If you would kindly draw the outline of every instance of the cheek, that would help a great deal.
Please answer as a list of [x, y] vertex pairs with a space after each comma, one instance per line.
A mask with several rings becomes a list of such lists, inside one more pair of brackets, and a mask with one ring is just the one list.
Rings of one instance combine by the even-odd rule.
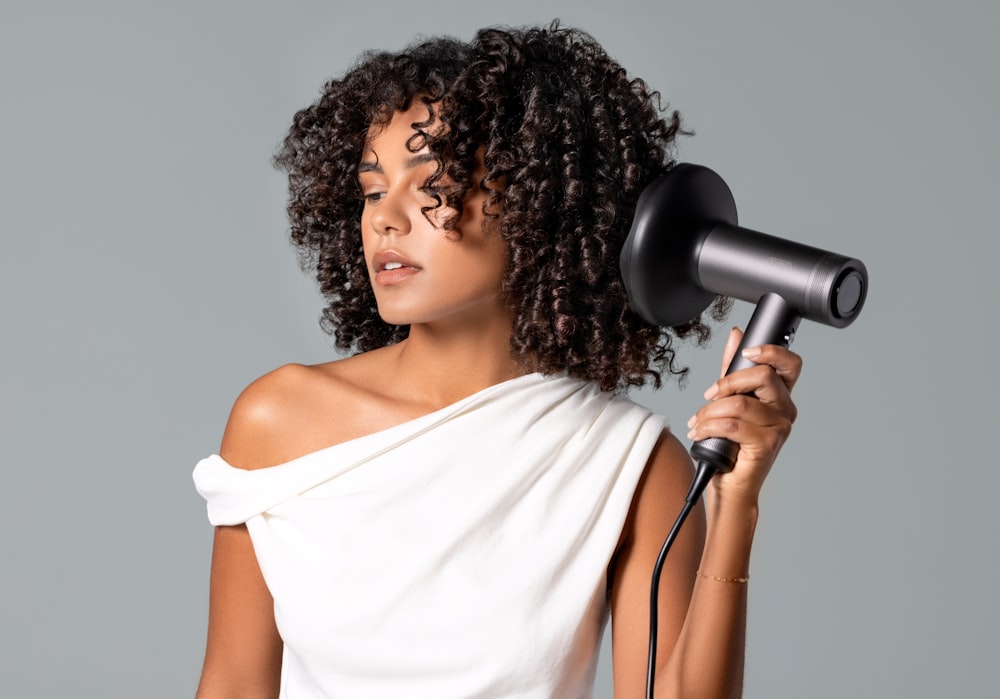
[[506, 245], [497, 237], [492, 236], [484, 242], [484, 246], [478, 256], [477, 263], [482, 271], [484, 281], [494, 288], [499, 289], [502, 284], [506, 271], [508, 258]]
[[374, 249], [377, 245], [377, 236], [372, 230], [366, 216], [362, 214], [360, 230], [358, 234], [360, 238], [365, 264], [370, 266], [370, 259]]
[[444, 206], [433, 208], [422, 214], [435, 229], [448, 232], [448, 223], [454, 223], [455, 210]]

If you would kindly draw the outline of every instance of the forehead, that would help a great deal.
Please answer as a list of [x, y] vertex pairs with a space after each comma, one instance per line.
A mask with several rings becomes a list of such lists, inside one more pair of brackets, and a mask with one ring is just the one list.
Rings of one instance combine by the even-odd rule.
[[364, 146], [364, 154], [368, 155], [373, 151], [388, 147], [393, 148], [402, 146], [411, 152], [417, 152], [426, 148], [426, 139], [422, 134], [427, 133], [433, 128], [434, 122], [429, 120], [430, 110], [421, 102], [416, 102], [406, 110], [393, 112], [387, 120], [373, 121], [369, 127]]

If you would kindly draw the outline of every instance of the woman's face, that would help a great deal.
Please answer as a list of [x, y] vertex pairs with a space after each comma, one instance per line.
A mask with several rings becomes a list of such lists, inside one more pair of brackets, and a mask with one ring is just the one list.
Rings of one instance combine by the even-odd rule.
[[428, 110], [421, 102], [406, 111], [395, 113], [388, 125], [372, 130], [357, 170], [365, 202], [361, 222], [364, 253], [380, 316], [388, 323], [402, 325], [441, 322], [482, 322], [487, 314], [505, 313], [499, 295], [507, 256], [505, 246], [499, 236], [484, 231], [482, 207], [486, 196], [475, 186], [463, 204], [463, 215], [449, 230], [441, 225], [455, 210], [443, 206], [426, 212], [421, 209], [435, 206], [436, 200], [425, 187], [438, 165], [425, 146], [413, 152], [406, 144], [416, 132], [411, 124], [427, 120]]

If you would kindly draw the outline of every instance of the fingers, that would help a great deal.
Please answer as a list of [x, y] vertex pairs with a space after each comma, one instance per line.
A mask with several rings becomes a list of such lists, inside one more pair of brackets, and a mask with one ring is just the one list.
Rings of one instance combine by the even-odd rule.
[[[802, 368], [801, 358], [786, 348], [772, 345], [744, 349], [744, 355], [758, 365], [721, 377], [705, 393], [705, 398], [710, 402], [701, 408], [688, 424], [692, 431], [689, 437], [696, 440], [708, 437], [725, 437], [744, 444], [754, 442], [766, 447], [783, 442], [797, 416], [797, 409], [789, 393], [798, 379]], [[733, 329], [725, 352], [729, 355], [742, 336], [738, 329]], [[759, 429], [772, 430], [774, 434], [765, 434]]]
[[[774, 345], [762, 345], [744, 349], [742, 355], [759, 366], [735, 372], [721, 378], [706, 391], [706, 399], [711, 399], [717, 395], [722, 396], [737, 393], [756, 393], [755, 386], [764, 387], [768, 375], [772, 373], [784, 386], [786, 390], [790, 392], [799, 378], [802, 368], [802, 361], [800, 356], [785, 348]], [[729, 360], [723, 365], [728, 366]]]
[[747, 348], [743, 351], [743, 356], [759, 365], [770, 366], [785, 385], [790, 392], [800, 376], [802, 368], [802, 360], [800, 356], [783, 347], [775, 345], [762, 345], [757, 347]]
[[762, 365], [742, 370], [721, 378], [705, 392], [706, 399], [714, 403], [728, 397], [739, 396], [779, 409], [792, 413], [789, 417], [794, 420], [794, 405], [791, 398], [789, 385], [770, 366]]
[[[741, 455], [748, 451], [756, 459], [771, 462], [792, 431], [792, 421], [781, 412], [760, 410], [758, 400], [755, 407], [753, 398], [742, 396], [734, 396], [724, 401], [748, 401], [742, 406], [736, 403], [736, 412], [743, 412], [737, 417], [720, 402], [718, 411], [706, 408], [698, 412], [689, 422], [689, 431], [686, 437], [693, 442], [711, 437], [728, 439], [740, 445]], [[713, 403], [710, 407], [715, 409], [717, 404]]]
[[750, 395], [739, 394], [718, 399], [703, 406], [688, 422], [690, 440], [697, 440], [709, 437], [723, 437], [744, 444], [760, 436], [759, 430], [775, 429], [780, 433], [788, 433], [796, 417], [798, 411], [790, 400], [780, 404], [768, 404]]

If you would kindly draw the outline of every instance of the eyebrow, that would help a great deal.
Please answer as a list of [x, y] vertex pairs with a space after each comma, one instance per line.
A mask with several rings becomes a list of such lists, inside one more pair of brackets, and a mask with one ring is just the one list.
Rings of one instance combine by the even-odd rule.
[[[406, 159], [403, 164], [405, 169], [410, 169], [424, 164], [436, 160], [435, 156], [427, 151], [422, 153], [418, 153]], [[357, 170], [358, 174], [369, 172], [383, 173], [382, 167], [377, 161], [363, 161], [359, 163]]]

